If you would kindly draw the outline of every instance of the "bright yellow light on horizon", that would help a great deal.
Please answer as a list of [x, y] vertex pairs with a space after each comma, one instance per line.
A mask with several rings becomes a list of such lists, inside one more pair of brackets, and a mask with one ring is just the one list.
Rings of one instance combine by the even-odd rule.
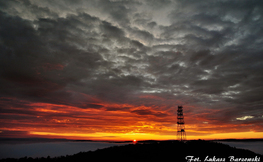
[[207, 139], [230, 139], [228, 138], [235, 139], [239, 139], [254, 138], [263, 138], [263, 132], [239, 132], [235, 133], [221, 133], [209, 135], [208, 134]]
[[[42, 132], [30, 132], [30, 134], [36, 135], [49, 136], [53, 136], [63, 137], [69, 139], [76, 139], [97, 140], [109, 140], [116, 141], [131, 140], [135, 142], [135, 141], [140, 140], [175, 140], [177, 139], [176, 134], [174, 135], [162, 135], [158, 134], [142, 133], [94, 133], [87, 134], [71, 133], [62, 133]], [[192, 140], [201, 139], [205, 140], [224, 139], [228, 139], [232, 138], [235, 139], [256, 138], [263, 138], [263, 132], [241, 132], [237, 133], [220, 133], [207, 135], [199, 136], [187, 136], [187, 140]]]

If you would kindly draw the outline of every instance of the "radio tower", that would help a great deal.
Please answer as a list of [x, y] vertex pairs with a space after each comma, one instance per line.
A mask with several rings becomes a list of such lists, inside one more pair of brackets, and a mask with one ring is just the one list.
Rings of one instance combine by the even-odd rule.
[[184, 123], [183, 107], [184, 106], [178, 106], [177, 115], [177, 136], [178, 140], [183, 141], [187, 140], [186, 139], [186, 135]]

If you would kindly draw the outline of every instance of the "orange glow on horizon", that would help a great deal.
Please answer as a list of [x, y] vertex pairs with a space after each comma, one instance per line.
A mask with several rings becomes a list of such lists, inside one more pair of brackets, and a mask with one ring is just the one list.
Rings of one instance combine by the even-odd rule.
[[[0, 137], [15, 137], [19, 138], [32, 137], [58, 138], [92, 140], [113, 140], [122, 141], [126, 140], [133, 141], [134, 139], [139, 140], [175, 140], [177, 132], [176, 117], [176, 109], [171, 109], [167, 111], [161, 107], [152, 107], [143, 105], [135, 106], [137, 105], [126, 104], [106, 103], [94, 98], [93, 97], [94, 103], [87, 105], [87, 108], [80, 108], [76, 106], [46, 103], [26, 103], [27, 109], [25, 109], [18, 107], [8, 107], [8, 111], [4, 114], [10, 118], [0, 120], [1, 124], [0, 131]], [[231, 123], [222, 123], [214, 122], [209, 120], [209, 113], [213, 114], [217, 114], [218, 110], [206, 110], [199, 113], [200, 109], [193, 109], [198, 112], [188, 112], [185, 117], [187, 140], [202, 139], [214, 139], [237, 138], [263, 138], [263, 132], [260, 127], [256, 128], [252, 124], [239, 123], [235, 122]], [[20, 113], [9, 113], [18, 111]], [[11, 132], [15, 132], [12, 134], [7, 134]], [[257, 133], [253, 131], [257, 129]]]
[[[57, 137], [61, 138], [62, 137], [68, 139], [94, 140], [123, 141], [128, 141], [132, 139], [133, 142], [137, 142], [137, 140], [176, 140], [176, 135], [163, 135], [144, 133], [128, 133], [124, 134], [116, 133], [100, 133], [84, 134], [64, 133], [59, 133], [39, 132], [30, 132], [31, 135], [39, 135], [45, 137], [50, 137], [54, 138]], [[199, 139], [206, 140], [227, 139], [250, 139], [248, 138], [258, 139], [263, 137], [263, 133], [261, 132], [241, 132], [237, 133], [222, 133], [209, 135], [197, 136], [187, 136], [187, 140], [195, 140]]]

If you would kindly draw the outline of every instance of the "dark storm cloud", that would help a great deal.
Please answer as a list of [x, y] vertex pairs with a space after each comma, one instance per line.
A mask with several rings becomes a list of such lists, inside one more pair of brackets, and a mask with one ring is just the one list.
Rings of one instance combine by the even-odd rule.
[[[77, 20], [72, 16], [69, 21], [62, 19], [56, 21], [47, 19], [40, 19], [32, 23], [32, 22], [24, 20], [18, 17], [11, 17], [1, 13], [1, 21], [5, 22], [1, 29], [1, 34], [3, 41], [1, 47], [3, 50], [1, 62], [1, 73], [2, 77], [1, 82], [3, 82], [3, 90], [7, 93], [13, 93], [22, 94], [30, 96], [44, 96], [64, 88], [68, 83], [75, 82], [90, 74], [92, 69], [100, 64], [97, 61], [101, 60], [101, 58], [96, 52], [90, 51], [85, 51], [77, 48], [73, 45], [69, 44], [69, 42], [76, 42], [81, 41], [78, 34], [80, 34], [80, 30], [76, 28], [73, 24], [77, 23], [81, 24], [81, 21]], [[37, 23], [37, 29], [34, 30], [33, 23]], [[85, 17], [86, 23], [89, 19]], [[82, 68], [84, 64], [86, 68]]]
[[[10, 87], [3, 86], [4, 90], [12, 87], [13, 91], [3, 91], [7, 93], [17, 93], [17, 95], [47, 97], [61, 95], [67, 98], [71, 94], [61, 89], [65, 89], [67, 85], [71, 84], [79, 86], [90, 86], [86, 91], [97, 85], [87, 85], [80, 80], [95, 75], [93, 71], [101, 67], [106, 69], [112, 62], [103, 60], [99, 52], [108, 51], [102, 46], [97, 45], [103, 41], [111, 45], [115, 40], [121, 43], [124, 36], [123, 31], [107, 22], [102, 21], [97, 18], [84, 14], [80, 14], [77, 16], [68, 16], [67, 19], [59, 18], [55, 20], [51, 19], [41, 19], [32, 22], [16, 17], [11, 17], [2, 13], [1, 21], [6, 22], [1, 29], [1, 34], [4, 42], [1, 47], [4, 48], [2, 63], [2, 85], [7, 85]], [[128, 85], [133, 82], [132, 76], [128, 76], [116, 81], [121, 83], [123, 79], [128, 81]], [[110, 84], [105, 90], [112, 88]], [[97, 28], [101, 33], [96, 33]], [[99, 79], [100, 84], [104, 84]], [[98, 84], [97, 88], [101, 87]], [[96, 40], [100, 38], [103, 40]], [[103, 74], [101, 78], [103, 81]]]
[[[219, 115], [217, 118], [222, 119], [226, 116], [229, 122], [240, 116], [251, 115], [250, 108], [262, 115], [261, 107], [263, 103], [262, 99], [263, 63], [262, 47], [263, 39], [263, 3], [258, 1], [167, 1], [55, 1], [14, 1], [1, 2], [0, 22], [3, 22], [0, 29], [0, 46], [1, 50], [0, 59], [0, 95], [4, 97], [14, 97], [25, 100], [77, 106], [83, 108], [103, 108], [99, 102], [128, 103], [132, 105], [146, 105], [155, 108], [159, 106], [165, 111], [176, 114], [175, 110], [168, 109], [170, 106], [179, 104], [216, 109], [231, 107], [237, 115]], [[166, 113], [156, 114], [154, 110], [134, 110], [130, 112], [140, 115], [151, 115], [159, 117], [165, 117]], [[147, 95], [159, 97], [167, 101], [152, 99], [150, 104]], [[120, 109], [113, 107], [104, 108], [108, 111], [116, 111]], [[241, 105], [247, 105], [241, 111], [237, 111]], [[208, 116], [204, 118], [213, 121]]]

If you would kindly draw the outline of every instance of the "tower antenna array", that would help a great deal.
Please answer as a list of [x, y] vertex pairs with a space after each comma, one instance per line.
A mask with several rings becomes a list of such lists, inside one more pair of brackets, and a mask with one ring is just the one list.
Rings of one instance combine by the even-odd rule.
[[184, 125], [185, 123], [184, 122], [183, 107], [184, 106], [178, 106], [177, 115], [177, 139], [181, 141], [185, 141], [186, 139], [185, 125]]

